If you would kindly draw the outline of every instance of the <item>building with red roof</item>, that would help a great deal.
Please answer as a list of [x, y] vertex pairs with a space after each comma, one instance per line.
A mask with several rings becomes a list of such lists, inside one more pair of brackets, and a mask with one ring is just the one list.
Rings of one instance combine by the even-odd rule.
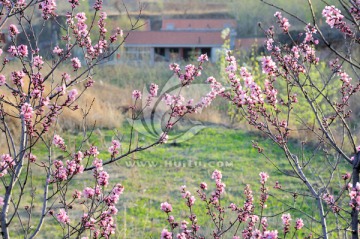
[[187, 60], [196, 55], [207, 53], [211, 61], [215, 62], [217, 58], [217, 50], [221, 48], [224, 43], [225, 39], [222, 35], [222, 31], [226, 28], [230, 28], [230, 44], [233, 48], [235, 44], [236, 30], [236, 21], [232, 19], [163, 19], [161, 29], [157, 31], [135, 31], [131, 32], [125, 41], [125, 52], [122, 57], [127, 61], [148, 61], [151, 63], [158, 61], [168, 61]]

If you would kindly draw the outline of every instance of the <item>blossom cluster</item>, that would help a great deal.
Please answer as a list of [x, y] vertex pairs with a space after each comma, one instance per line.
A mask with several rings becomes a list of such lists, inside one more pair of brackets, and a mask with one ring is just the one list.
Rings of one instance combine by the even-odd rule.
[[[226, 235], [235, 224], [239, 228], [240, 223], [244, 225], [243, 229], [241, 232], [241, 237], [237, 235], [227, 236], [226, 238], [240, 239], [241, 238], [258, 238], [277, 239], [279, 238], [279, 234], [277, 230], [268, 230], [268, 219], [262, 216], [260, 217], [255, 214], [255, 202], [252, 190], [248, 184], [244, 190], [245, 200], [242, 207], [237, 206], [235, 203], [231, 203], [228, 207], [230, 211], [237, 214], [236, 221], [230, 221], [230, 226], [225, 226], [225, 217], [228, 213], [225, 208], [220, 205], [219, 201], [223, 194], [225, 186], [221, 181], [222, 179], [222, 174], [219, 170], [215, 170], [211, 177], [215, 181], [216, 189], [208, 196], [206, 192], [209, 186], [203, 181], [197, 191], [200, 198], [205, 204], [206, 208], [206, 213], [211, 219], [217, 229], [213, 231], [211, 238], [217, 239]], [[191, 229], [188, 225], [189, 223], [185, 220], [180, 222], [176, 222], [174, 217], [168, 214], [174, 210], [168, 202], [161, 203], [161, 210], [167, 213], [168, 217], [167, 221], [168, 221], [172, 231], [165, 229], [161, 232], [161, 239], [169, 239], [176, 235], [176, 239], [185, 239], [206, 238], [197, 234], [200, 228], [196, 219], [197, 218], [192, 209], [195, 199], [186, 188], [186, 186], [181, 186], [181, 196], [186, 200], [186, 204], [189, 209], [190, 213], [189, 217], [191, 225]], [[284, 227], [284, 236], [291, 231], [291, 215], [287, 213], [282, 215], [281, 217]], [[302, 219], [298, 218], [295, 223], [294, 227], [295, 231], [301, 230], [304, 226], [304, 223]], [[263, 188], [269, 177], [267, 173], [262, 172], [259, 175], [261, 184]], [[174, 229], [179, 228], [179, 233], [176, 234]], [[267, 192], [262, 191], [262, 194]]]
[[0, 156], [0, 177], [6, 176], [5, 175], [9, 172], [7, 171], [15, 166], [15, 160], [8, 154], [4, 154]]
[[[115, 217], [118, 211], [116, 205], [119, 200], [120, 196], [123, 192], [124, 188], [121, 184], [117, 184], [106, 194], [105, 189], [109, 184], [109, 174], [104, 170], [102, 160], [96, 157], [99, 153], [96, 146], [92, 146], [84, 153], [80, 151], [73, 154], [71, 160], [67, 160], [65, 165], [61, 160], [54, 160], [55, 169], [53, 174], [53, 178], [50, 182], [59, 184], [64, 181], [69, 180], [75, 175], [83, 172], [84, 168], [81, 163], [85, 157], [94, 157], [92, 165], [94, 166], [93, 173], [93, 177], [96, 183], [94, 187], [85, 187], [82, 192], [77, 190], [73, 194], [73, 200], [70, 204], [65, 204], [56, 215], [58, 221], [63, 224], [70, 224], [71, 222], [68, 209], [72, 207], [72, 203], [77, 202], [82, 198], [85, 200], [80, 204], [88, 204], [89, 211], [85, 211], [81, 219], [81, 225], [87, 230], [89, 230], [93, 238], [108, 238], [115, 233], [116, 225], [114, 217]], [[120, 143], [114, 139], [112, 147], [116, 150], [120, 145]]]
[[[54, 163], [55, 169], [53, 172], [53, 177], [50, 182], [52, 183], [56, 182], [60, 182], [68, 180], [72, 177], [77, 174], [82, 174], [84, 170], [84, 166], [81, 163], [83, 158], [83, 154], [80, 150], [78, 153], [73, 154], [73, 155], [71, 160], [67, 160], [65, 163], [61, 160], [54, 160]], [[63, 140], [61, 143], [63, 144]]]
[[278, 19], [278, 22], [283, 31], [287, 33], [288, 32], [291, 25], [290, 24], [287, 18], [283, 17], [282, 16], [281, 12], [277, 12], [273, 15]]
[[261, 208], [265, 208], [268, 206], [265, 204], [269, 196], [267, 191], [267, 187], [266, 189], [265, 184], [269, 176], [267, 173], [263, 172], [262, 171], [259, 175], [261, 179], [260, 182], [261, 186], [260, 191], [261, 191], [260, 200], [260, 204]]
[[332, 209], [333, 213], [339, 213], [340, 209], [340, 208], [336, 203], [334, 196], [328, 193], [327, 193], [323, 195], [323, 199], [330, 208]]
[[350, 28], [346, 23], [344, 20], [344, 17], [339, 9], [332, 5], [333, 6], [325, 6], [325, 7], [322, 12], [322, 15], [326, 18], [326, 22], [331, 28], [335, 28], [334, 27], [338, 29], [342, 32], [349, 36], [353, 36], [353, 34], [354, 34]]
[[[346, 109], [349, 105], [350, 98], [355, 94], [360, 91], [360, 83], [356, 83], [354, 84], [352, 83], [352, 79], [349, 75], [349, 74], [345, 72], [339, 62], [339, 58], [334, 60], [330, 61], [329, 65], [333, 71], [339, 78], [342, 84], [340, 91], [341, 95], [341, 101], [337, 102], [334, 103], [335, 106], [338, 114], [340, 114], [345, 118], [346, 118], [350, 117], [351, 111]], [[333, 120], [336, 115], [328, 117], [329, 118], [325, 120]]]
[[354, 187], [353, 184], [349, 183], [348, 187], [349, 191], [350, 200], [349, 204], [351, 208], [355, 208], [358, 212], [360, 209], [360, 184], [358, 181]]
[[117, 140], [113, 140], [112, 143], [112, 145], [108, 148], [108, 152], [110, 153], [112, 158], [119, 153], [119, 150], [117, 150], [121, 147], [121, 143]]

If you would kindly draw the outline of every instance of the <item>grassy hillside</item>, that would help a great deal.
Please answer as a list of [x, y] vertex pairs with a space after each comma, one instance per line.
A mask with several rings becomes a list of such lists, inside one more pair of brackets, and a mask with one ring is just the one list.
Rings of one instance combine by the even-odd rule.
[[[215, 168], [223, 172], [223, 181], [226, 185], [226, 192], [223, 206], [232, 202], [242, 205], [244, 199], [243, 190], [246, 184], [250, 184], [254, 192], [256, 203], [259, 199], [259, 173], [264, 171], [269, 173], [270, 177], [268, 186], [272, 195], [268, 201], [269, 209], [265, 214], [270, 215], [280, 213], [291, 207], [300, 209], [312, 215], [316, 215], [314, 200], [300, 196], [294, 199], [293, 194], [279, 192], [272, 188], [276, 181], [280, 182], [284, 189], [301, 194], [305, 190], [299, 181], [281, 174], [261, 155], [252, 146], [252, 140], [259, 141], [268, 157], [284, 171], [291, 172], [281, 151], [270, 141], [257, 134], [212, 126], [205, 129], [187, 141], [179, 144], [167, 144], [155, 147], [148, 151], [134, 155], [105, 167], [110, 174], [114, 183], [121, 182], [125, 187], [125, 192], [117, 206], [119, 213], [117, 219], [117, 238], [158, 238], [161, 231], [166, 225], [166, 216], [160, 209], [160, 204], [165, 201], [173, 204], [174, 211], [172, 215], [179, 221], [187, 218], [188, 213], [179, 191], [180, 185], [186, 185], [191, 192], [196, 196], [196, 189], [201, 182], [206, 182], [209, 187], [209, 194], [214, 188], [214, 184], [210, 178]], [[104, 153], [114, 137], [114, 131], [95, 131], [89, 143], [98, 145]], [[213, 227], [205, 214], [204, 206], [197, 197], [195, 209], [203, 233], [209, 235]], [[50, 220], [46, 226], [50, 230], [44, 230], [41, 238], [55, 237], [61, 235], [61, 230], [55, 230], [54, 221]], [[91, 172], [87, 172], [72, 183], [84, 188], [88, 183], [85, 178], [91, 178]], [[80, 136], [68, 134], [66, 139], [73, 148], [80, 140]], [[278, 216], [270, 220], [270, 227], [274, 229], [280, 229], [281, 220]], [[141, 135], [137, 135], [139, 147], [152, 141]], [[128, 137], [128, 129], [126, 125], [121, 131], [124, 143]], [[302, 216], [306, 225], [317, 228], [306, 217]], [[295, 153], [301, 145], [295, 142], [291, 144]], [[290, 210], [294, 219], [301, 215], [295, 210]], [[107, 153], [99, 155], [103, 159], [107, 159]], [[38, 177], [37, 184], [42, 184]], [[123, 144], [123, 150], [128, 146]], [[76, 215], [74, 210], [70, 215]], [[304, 154], [311, 154], [309, 150]], [[59, 152], [54, 156], [61, 156]]]

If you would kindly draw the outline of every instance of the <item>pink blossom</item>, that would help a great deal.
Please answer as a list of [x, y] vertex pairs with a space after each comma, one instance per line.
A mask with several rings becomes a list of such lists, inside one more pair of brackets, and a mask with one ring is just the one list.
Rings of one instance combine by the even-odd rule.
[[55, 0], [45, 0], [40, 3], [40, 8], [42, 11], [42, 16], [45, 20], [50, 18], [50, 16], [56, 16], [55, 12], [56, 8], [56, 4]]
[[36, 161], [37, 157], [31, 153], [30, 153], [26, 156], [28, 156], [29, 162], [34, 163]]
[[142, 95], [140, 91], [138, 90], [134, 90], [132, 93], [132, 98], [135, 100], [141, 99], [142, 97]]
[[17, 49], [18, 53], [19, 56], [23, 57], [27, 57], [28, 55], [28, 49], [27, 45], [19, 45]]
[[123, 30], [118, 27], [119, 28], [116, 28], [115, 32], [110, 38], [110, 42], [112, 43], [116, 41], [118, 36], [123, 37]]
[[33, 110], [32, 106], [28, 103], [24, 103], [21, 108], [21, 114], [24, 118], [25, 121], [30, 121], [32, 117], [33, 111]]
[[121, 145], [119, 141], [117, 140], [113, 140], [112, 143], [112, 147], [111, 145], [108, 149], [108, 152], [111, 153], [112, 156], [114, 156], [119, 153], [118, 148], [120, 148]]
[[345, 21], [344, 20], [343, 21], [344, 17], [341, 13], [341, 11], [334, 6], [325, 6], [325, 7], [322, 12], [322, 15], [326, 18], [326, 22], [331, 28], [335, 28], [334, 27], [338, 29], [342, 32], [349, 36], [353, 36], [354, 33], [352, 31], [347, 25]]
[[190, 191], [186, 191], [182, 193], [182, 197], [185, 198], [189, 198], [191, 196], [191, 192]]
[[93, 86], [95, 82], [94, 80], [90, 79], [86, 81], [88, 82], [85, 83], [85, 88], [89, 88]]
[[213, 172], [213, 173], [211, 178], [216, 180], [220, 180], [222, 177], [222, 175], [220, 171], [216, 170]]
[[173, 63], [169, 65], [170, 70], [171, 70], [175, 73], [173, 74], [178, 74], [180, 71], [181, 70], [178, 64], [174, 63]]
[[69, 175], [73, 175], [75, 172], [76, 174], [77, 164], [74, 160], [69, 161], [71, 160], [67, 160], [66, 163], [67, 174]]
[[16, 47], [13, 45], [11, 45], [8, 50], [8, 51], [11, 55], [12, 56], [17, 56], [18, 55]]
[[267, 49], [269, 51], [271, 51], [273, 49], [273, 45], [274, 41], [272, 38], [268, 38], [270, 39], [267, 39], [265, 43], [266, 43]]
[[150, 93], [151, 97], [156, 97], [157, 95], [158, 89], [158, 85], [154, 84], [153, 82], [150, 86]]
[[92, 164], [94, 165], [92, 166], [95, 166], [97, 170], [102, 170], [103, 168], [102, 169], [103, 164], [101, 159], [95, 158]]
[[269, 75], [275, 75], [277, 68], [275, 63], [270, 56], [266, 56], [262, 58], [262, 66], [263, 72]]
[[283, 214], [281, 218], [283, 223], [284, 224], [289, 223], [292, 219], [291, 220], [291, 215], [289, 214]]
[[71, 102], [75, 101], [76, 97], [77, 97], [78, 93], [77, 89], [73, 89], [69, 91], [68, 94], [68, 98], [70, 102]]
[[171, 223], [175, 221], [175, 220], [174, 216], [171, 215], [168, 217], [168, 221]]
[[27, 45], [19, 45], [16, 49], [16, 46], [12, 45], [11, 45], [8, 50], [9, 53], [13, 56], [27, 57], [28, 55], [28, 49]]
[[62, 166], [61, 166], [57, 167], [57, 168], [54, 173], [54, 178], [57, 179], [53, 181], [64, 181], [68, 179], [68, 173], [66, 168]]
[[172, 210], [172, 205], [167, 202], [163, 202], [165, 203], [161, 203], [161, 210], [167, 213], [171, 212]]
[[66, 211], [64, 209], [60, 209], [59, 213], [57, 214], [57, 218], [59, 222], [66, 224], [70, 223], [70, 220], [68, 216]]
[[41, 95], [41, 91], [39, 89], [35, 89], [31, 92], [31, 96], [35, 99], [38, 99]]
[[292, 219], [291, 220], [291, 215], [289, 214], [283, 214], [281, 218], [284, 225], [284, 234], [288, 233], [290, 230], [290, 222]]
[[237, 209], [237, 208], [236, 204], [232, 203], [231, 203], [228, 208], [229, 208], [233, 211], [236, 211]]
[[107, 172], [103, 171], [101, 171], [98, 176], [98, 182], [100, 186], [107, 186], [109, 182], [108, 179], [109, 181], [109, 174]]
[[53, 53], [59, 55], [59, 56], [63, 54], [63, 48], [62, 50], [59, 46], [55, 46], [53, 50]]
[[262, 238], [271, 239], [277, 239], [278, 237], [278, 231], [276, 230], [272, 231], [265, 231], [264, 233], [264, 237]]
[[34, 66], [40, 68], [41, 68], [44, 63], [44, 61], [43, 61], [41, 56], [35, 56], [33, 60]]
[[355, 198], [357, 195], [357, 191], [353, 190], [352, 189], [349, 193], [350, 199], [355, 199]]
[[313, 43], [317, 44], [318, 40], [314, 40], [314, 39], [313, 35], [317, 33], [317, 29], [309, 24], [305, 27], [305, 34], [306, 34], [305, 36], [304, 43], [315, 42]]
[[267, 218], [265, 217], [264, 216], [261, 220], [261, 224], [263, 231], [267, 231], [266, 230], [268, 226]]
[[64, 79], [66, 83], [70, 83], [71, 81], [71, 75], [67, 73], [63, 73], [62, 75], [62, 79]]
[[17, 25], [11, 24], [9, 27], [9, 33], [11, 37], [15, 36], [15, 35], [19, 34], [19, 31], [17, 27], [15, 26]]
[[5, 76], [1, 74], [0, 77], [0, 86], [4, 85], [6, 82], [6, 77]]
[[302, 229], [302, 228], [304, 225], [303, 220], [300, 218], [296, 220], [296, 222], [295, 229], [298, 230]]
[[102, 9], [103, 0], [96, 0], [93, 7], [96, 11], [98, 11]]
[[286, 34], [288, 32], [291, 25], [290, 24], [287, 18], [283, 17], [282, 16], [281, 12], [277, 12], [273, 15], [277, 18], [278, 18], [278, 22], [280, 26]]
[[160, 136], [159, 142], [160, 144], [164, 144], [168, 141], [169, 137], [167, 133], [165, 132], [163, 132]]
[[277, 181], [276, 180], [274, 188], [277, 189], [281, 189], [281, 186], [279, 182]]
[[261, 181], [260, 179], [261, 184], [265, 184], [265, 183], [269, 177], [269, 175], [267, 173], [263, 172], [262, 171], [259, 175], [261, 179]]
[[81, 192], [77, 190], [75, 190], [73, 194], [73, 198], [76, 199], [80, 199], [81, 197]]
[[203, 54], [198, 57], [198, 61], [201, 62], [208, 61], [208, 58], [207, 54]]
[[334, 196], [327, 193], [323, 196], [324, 201], [328, 204], [334, 213], [338, 213], [340, 210], [340, 208], [336, 205], [335, 201]]
[[74, 8], [79, 5], [79, 0], [68, 0], [69, 4], [70, 2], [73, 9]]
[[349, 173], [345, 173], [347, 174], [342, 175], [342, 179], [344, 180], [348, 180], [351, 176], [351, 174]]
[[116, 207], [112, 205], [112, 207], [111, 205], [108, 209], [108, 213], [112, 215], [116, 215], [118, 211]]
[[15, 164], [15, 162], [12, 157], [8, 154], [4, 154], [0, 156], [0, 177], [2, 177], [8, 173], [7, 170], [8, 167], [12, 168]]
[[4, 205], [4, 201], [3, 197], [0, 197], [0, 206], [3, 206]]
[[92, 188], [86, 187], [83, 191], [83, 196], [86, 198], [92, 198], [95, 194], [95, 190]]
[[109, 196], [104, 199], [105, 203], [109, 206], [110, 206], [118, 202], [120, 195], [124, 192], [124, 188], [121, 184], [117, 184], [113, 189]]
[[203, 190], [207, 190], [207, 184], [204, 182], [203, 181], [200, 185], [200, 188]]
[[55, 146], [63, 150], [67, 149], [66, 148], [64, 141], [59, 135], [54, 135], [53, 140], [54, 141], [52, 141]]
[[331, 6], [325, 6], [325, 7], [322, 12], [322, 14], [326, 19], [326, 23], [332, 28], [336, 25], [337, 25], [341, 24], [342, 20], [344, 17], [341, 13], [341, 11], [334, 6], [333, 5]]
[[163, 229], [161, 235], [161, 239], [172, 239], [172, 233], [167, 230], [168, 229]]
[[60, 85], [55, 88], [56, 92], [58, 92], [61, 97], [62, 95], [66, 94], [66, 84], [61, 84], [63, 85]]
[[17, 6], [24, 6], [26, 4], [25, 0], [17, 0], [17, 4], [16, 2]]
[[87, 18], [86, 19], [86, 14], [84, 12], [80, 12], [76, 14], [75, 18], [80, 22], [85, 22]]
[[194, 196], [192, 196], [188, 198], [187, 206], [191, 207], [192, 206], [194, 205], [195, 201], [196, 200]]
[[96, 157], [99, 153], [97, 147], [95, 146], [91, 146], [90, 149], [85, 152], [85, 156], [92, 156]]
[[79, 59], [76, 57], [75, 57], [71, 59], [72, 65], [74, 69], [74, 71], [76, 71], [81, 67], [81, 63]]

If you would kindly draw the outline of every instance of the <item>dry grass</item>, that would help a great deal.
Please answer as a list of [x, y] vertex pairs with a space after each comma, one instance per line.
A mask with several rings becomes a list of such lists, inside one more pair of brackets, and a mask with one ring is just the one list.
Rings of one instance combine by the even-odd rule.
[[86, 116], [86, 121], [87, 125], [95, 125], [101, 128], [114, 128], [119, 127], [123, 124], [124, 117], [123, 113], [131, 103], [131, 96], [128, 89], [115, 87], [108, 84], [100, 83], [85, 92], [77, 102], [81, 110], [73, 111], [65, 109], [59, 119], [59, 125], [64, 130], [79, 130], [83, 123], [84, 113], [90, 111]]
[[[65, 108], [59, 118], [57, 126], [57, 131], [76, 131], [81, 130], [85, 122], [89, 127], [94, 125], [98, 128], [114, 128], [119, 127], [122, 125], [124, 118], [124, 112], [131, 103], [131, 91], [130, 87], [115, 87], [98, 80], [95, 83], [94, 87], [87, 89], [79, 99], [75, 102], [80, 108], [75, 111]], [[20, 134], [19, 120], [17, 118], [8, 116], [6, 121], [11, 132], [15, 139]], [[10, 72], [21, 69], [17, 63], [10, 62], [12, 63], [6, 68], [6, 72], [2, 72], [10, 82]], [[9, 102], [16, 102], [16, 98], [12, 95], [10, 91], [3, 87], [0, 87], [0, 94], [4, 96]], [[13, 107], [8, 105], [4, 104], [4, 111], [15, 116], [19, 114], [19, 109]], [[4, 149], [6, 146], [6, 139], [4, 134], [0, 132], [0, 149]], [[45, 94], [47, 94], [55, 87], [50, 81], [45, 84]], [[54, 73], [53, 79], [59, 79], [62, 72], [66, 72], [60, 69]], [[74, 88], [77, 88], [80, 93], [83, 88], [84, 87], [79, 85]], [[25, 79], [24, 82], [26, 86], [30, 79]], [[61, 103], [65, 99], [64, 95], [59, 101]], [[84, 115], [86, 112], [86, 117], [84, 122]], [[44, 69], [45, 73], [48, 69]]]

